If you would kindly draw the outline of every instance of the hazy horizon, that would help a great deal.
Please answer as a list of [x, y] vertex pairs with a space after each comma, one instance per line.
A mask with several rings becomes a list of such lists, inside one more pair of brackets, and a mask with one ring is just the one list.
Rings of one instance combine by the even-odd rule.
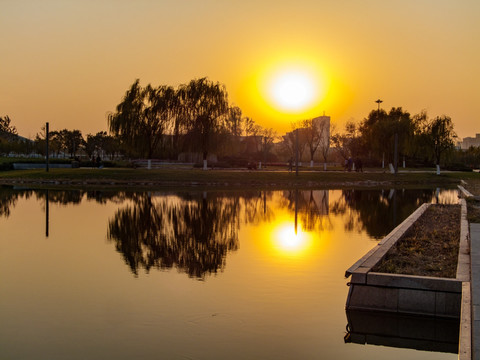
[[[142, 85], [178, 85], [203, 76], [226, 85], [231, 105], [235, 104], [260, 125], [284, 132], [290, 130], [290, 121], [327, 114], [341, 129], [347, 120], [361, 121], [376, 106], [375, 99], [383, 99], [382, 108], [401, 107], [413, 114], [426, 110], [430, 117], [445, 115], [452, 117], [459, 139], [480, 132], [479, 121], [480, 47], [480, 26], [475, 23], [480, 13], [480, 3], [473, 0], [459, 1], [342, 1], [237, 1], [225, 2], [210, 0], [200, 2], [156, 1], [20, 1], [0, 0], [0, 43], [2, 47], [2, 64], [0, 71], [0, 116], [9, 116], [21, 136], [33, 137], [48, 120], [52, 129], [80, 129], [84, 134], [107, 130], [107, 113], [113, 111], [130, 85], [139, 77]], [[277, 75], [290, 68], [302, 69], [311, 74], [318, 88], [312, 106], [295, 111], [286, 111], [270, 100], [267, 87]]]

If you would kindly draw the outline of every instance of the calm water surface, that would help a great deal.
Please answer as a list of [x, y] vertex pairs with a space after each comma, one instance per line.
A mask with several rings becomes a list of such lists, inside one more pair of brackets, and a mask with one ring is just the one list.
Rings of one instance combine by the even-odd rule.
[[344, 272], [424, 201], [457, 202], [457, 191], [411, 190], [357, 191], [347, 190], [156, 193], [133, 193], [17, 190], [0, 187], [0, 359], [386, 359], [456, 359], [457, 355], [373, 345], [345, 343], [347, 319], [344, 306], [348, 290]]

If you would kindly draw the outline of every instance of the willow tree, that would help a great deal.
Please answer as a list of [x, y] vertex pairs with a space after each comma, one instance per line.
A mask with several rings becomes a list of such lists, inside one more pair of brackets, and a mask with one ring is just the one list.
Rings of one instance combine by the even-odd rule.
[[440, 161], [443, 154], [454, 148], [454, 140], [457, 136], [454, 131], [453, 123], [450, 117], [444, 116], [438, 117], [437, 117], [428, 122], [424, 130], [424, 140], [431, 151], [436, 164], [437, 174], [440, 174]]
[[215, 83], [205, 78], [192, 80], [187, 84], [181, 85], [178, 91], [179, 98], [181, 103], [180, 108], [181, 117], [186, 121], [186, 127], [189, 132], [195, 135], [194, 139], [198, 139], [201, 150], [203, 154], [203, 169], [207, 170], [207, 156], [211, 149], [213, 135], [220, 129], [224, 117], [228, 112], [229, 108], [228, 103], [228, 95], [224, 86], [217, 82]]
[[152, 158], [159, 146], [167, 128], [175, 115], [176, 109], [176, 92], [172, 87], [164, 85], [154, 88], [150, 84], [143, 88], [139, 85], [139, 80], [137, 79], [126, 93], [121, 103], [116, 108], [116, 112], [108, 116], [110, 130], [119, 137], [130, 147], [142, 156]]

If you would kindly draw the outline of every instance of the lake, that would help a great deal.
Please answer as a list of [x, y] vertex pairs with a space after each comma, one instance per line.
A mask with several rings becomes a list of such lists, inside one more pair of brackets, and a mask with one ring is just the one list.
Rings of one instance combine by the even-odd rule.
[[[345, 305], [348, 289], [345, 271], [423, 202], [457, 203], [456, 190], [417, 189], [413, 190], [330, 190], [143, 192], [32, 190], [0, 186], [0, 359], [370, 359], [457, 359], [457, 354], [401, 348], [374, 341], [367, 345], [348, 341]], [[391, 340], [399, 346], [412, 343]], [[396, 321], [381, 317], [389, 325]], [[454, 323], [447, 330], [456, 333]]]

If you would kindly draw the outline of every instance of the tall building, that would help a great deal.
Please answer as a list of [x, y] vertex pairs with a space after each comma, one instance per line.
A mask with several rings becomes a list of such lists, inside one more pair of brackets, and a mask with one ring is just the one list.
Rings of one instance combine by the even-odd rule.
[[325, 147], [325, 146], [329, 147], [328, 146], [330, 135], [330, 116], [326, 116], [324, 115], [314, 118], [313, 121], [314, 125], [317, 127], [319, 134], [321, 134], [322, 139], [319, 148]]

